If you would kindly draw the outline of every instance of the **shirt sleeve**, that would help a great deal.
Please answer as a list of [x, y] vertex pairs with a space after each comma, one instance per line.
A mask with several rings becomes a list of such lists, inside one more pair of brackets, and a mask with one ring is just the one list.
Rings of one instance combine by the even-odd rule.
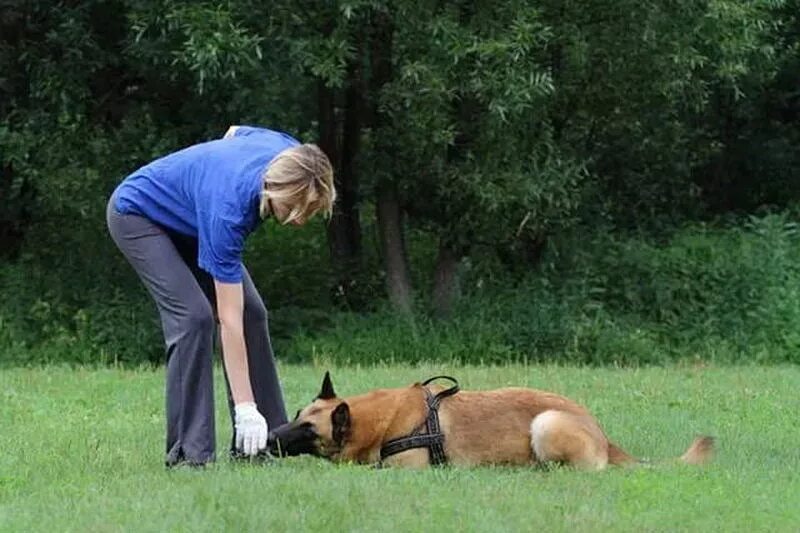
[[201, 213], [198, 217], [198, 265], [216, 280], [227, 283], [236, 283], [241, 282], [243, 277], [242, 256], [246, 233], [241, 223], [231, 217], [215, 214], [205, 216]]
[[270, 129], [253, 126], [242, 125], [237, 127], [234, 133], [233, 137], [250, 137], [264, 143], [277, 152], [283, 149], [299, 145], [299, 141], [290, 135], [284, 132]]
[[254, 126], [242, 125], [238, 126], [234, 133], [233, 137], [239, 137], [259, 135], [270, 135], [275, 133], [271, 130]]

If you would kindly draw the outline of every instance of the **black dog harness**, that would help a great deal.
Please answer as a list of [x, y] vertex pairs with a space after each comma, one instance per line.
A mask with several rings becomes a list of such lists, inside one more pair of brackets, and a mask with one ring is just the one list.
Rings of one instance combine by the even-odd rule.
[[423, 388], [426, 396], [427, 412], [425, 422], [416, 428], [410, 435], [390, 440], [381, 447], [380, 454], [381, 462], [391, 456], [410, 449], [419, 448], [428, 448], [430, 465], [443, 465], [447, 463], [447, 459], [444, 449], [444, 436], [441, 431], [438, 413], [438, 408], [441, 400], [454, 394], [459, 391], [459, 385], [456, 379], [448, 376], [435, 376], [423, 382], [423, 387], [438, 379], [446, 379], [454, 385], [434, 395], [427, 388]]

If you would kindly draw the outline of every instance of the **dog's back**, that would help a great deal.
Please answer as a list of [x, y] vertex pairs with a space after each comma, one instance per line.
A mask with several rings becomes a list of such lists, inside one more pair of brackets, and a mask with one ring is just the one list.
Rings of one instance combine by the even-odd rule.
[[[443, 432], [446, 436], [445, 449], [449, 460], [456, 465], [499, 464], [523, 465], [532, 463], [559, 462], [590, 470], [602, 469], [607, 465], [625, 465], [639, 463], [637, 459], [609, 440], [596, 419], [585, 407], [570, 399], [551, 392], [525, 388], [512, 387], [487, 391], [464, 391], [442, 402], [440, 415]], [[713, 440], [709, 436], [696, 439], [680, 459], [687, 464], [703, 464], [713, 456]], [[412, 463], [424, 462], [425, 455], [418, 456]]]
[[443, 431], [446, 436], [446, 451], [451, 462], [462, 465], [485, 464], [529, 464], [537, 460], [531, 442], [531, 423], [541, 414], [547, 412], [564, 413], [579, 420], [607, 446], [607, 441], [599, 425], [586, 408], [563, 396], [549, 392], [524, 388], [513, 387], [486, 391], [464, 391], [442, 402], [440, 413]]

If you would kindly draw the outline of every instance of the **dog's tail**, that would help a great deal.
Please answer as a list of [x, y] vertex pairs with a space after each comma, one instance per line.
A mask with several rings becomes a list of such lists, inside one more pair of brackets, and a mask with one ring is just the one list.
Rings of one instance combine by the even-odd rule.
[[632, 456], [614, 444], [609, 442], [608, 453], [608, 461], [610, 465], [625, 466], [636, 464], [640, 462], [638, 459]]
[[[685, 464], [698, 465], [705, 464], [712, 460], [714, 455], [714, 438], [709, 436], [700, 436], [695, 439], [683, 455], [678, 459]], [[643, 463], [644, 462], [630, 455], [613, 443], [609, 443], [608, 454], [608, 462], [613, 465], [626, 466]]]
[[710, 436], [700, 436], [695, 439], [685, 453], [679, 459], [686, 464], [697, 465], [705, 464], [712, 460], [714, 456], [714, 438]]

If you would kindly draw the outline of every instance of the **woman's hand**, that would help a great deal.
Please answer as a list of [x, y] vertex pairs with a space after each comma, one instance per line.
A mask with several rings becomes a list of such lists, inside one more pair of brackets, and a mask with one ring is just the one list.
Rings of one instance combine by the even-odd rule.
[[251, 456], [266, 448], [267, 444], [268, 428], [266, 420], [258, 411], [255, 403], [251, 402], [246, 402], [235, 405], [235, 442], [236, 448]]

